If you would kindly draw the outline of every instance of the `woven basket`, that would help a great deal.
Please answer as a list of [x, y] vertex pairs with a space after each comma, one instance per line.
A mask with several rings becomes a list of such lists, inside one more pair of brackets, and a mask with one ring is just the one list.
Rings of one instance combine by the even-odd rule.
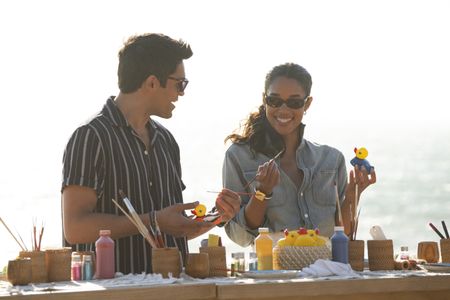
[[49, 282], [64, 281], [71, 281], [71, 259], [72, 249], [68, 247], [64, 248], [52, 249], [47, 249], [45, 252], [46, 257], [46, 261], [48, 280]]
[[441, 262], [444, 263], [450, 263], [450, 239], [442, 239], [440, 240], [441, 258]]
[[20, 258], [27, 258], [27, 257], [31, 259], [32, 273], [32, 281], [30, 282], [36, 283], [40, 283], [47, 282], [47, 273], [45, 257], [45, 252], [43, 251], [22, 251], [18, 254]]
[[354, 271], [363, 271], [364, 269], [364, 240], [352, 240], [354, 241], [349, 241], [348, 248], [348, 257], [349, 263]]
[[7, 277], [8, 281], [13, 285], [25, 285], [29, 284], [32, 280], [32, 266], [31, 259], [27, 258], [21, 258], [17, 259], [8, 261]]
[[212, 247], [200, 247], [200, 253], [208, 253], [209, 261], [209, 266], [210, 270], [209, 272], [209, 276], [214, 277], [225, 277], [227, 276], [226, 253], [225, 247], [221, 246], [214, 246]]
[[371, 271], [386, 270], [394, 270], [393, 240], [368, 240], [367, 243], [368, 250], [369, 268]]
[[174, 277], [180, 278], [181, 268], [182, 270], [181, 263], [181, 257], [180, 252], [177, 247], [170, 247], [166, 248], [152, 248], [152, 267], [153, 273], [161, 274], [165, 278], [169, 278], [169, 272]]
[[300, 270], [314, 263], [318, 259], [331, 259], [331, 249], [327, 246], [313, 246], [309, 247], [305, 246], [286, 246], [282, 247], [276, 246], [273, 250], [273, 270]]

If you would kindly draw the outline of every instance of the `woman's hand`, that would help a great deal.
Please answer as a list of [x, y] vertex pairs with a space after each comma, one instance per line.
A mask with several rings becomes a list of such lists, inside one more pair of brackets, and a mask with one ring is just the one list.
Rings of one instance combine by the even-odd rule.
[[370, 171], [370, 173], [363, 167], [360, 168], [356, 165], [353, 170], [350, 171], [349, 178], [349, 182], [347, 188], [350, 192], [355, 193], [355, 186], [358, 185], [358, 194], [361, 194], [367, 187], [376, 182], [376, 174], [374, 169], [372, 168]]
[[278, 166], [274, 160], [271, 160], [259, 166], [257, 174], [256, 179], [259, 183], [259, 190], [267, 195], [271, 194], [273, 189], [280, 181], [280, 172]]
[[218, 195], [215, 202], [216, 207], [221, 216], [223, 222], [226, 222], [233, 218], [239, 211], [240, 209], [241, 200], [240, 195], [228, 189], [224, 188]]

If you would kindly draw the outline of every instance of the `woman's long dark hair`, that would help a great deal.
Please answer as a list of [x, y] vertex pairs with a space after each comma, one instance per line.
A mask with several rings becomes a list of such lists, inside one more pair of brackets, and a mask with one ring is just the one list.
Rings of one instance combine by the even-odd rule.
[[[286, 147], [281, 136], [273, 128], [268, 121], [266, 117], [265, 105], [263, 103], [259, 108], [257, 112], [252, 112], [249, 116], [245, 123], [241, 126], [242, 134], [232, 133], [225, 138], [225, 142], [230, 140], [234, 143], [248, 143], [253, 154], [260, 153], [270, 157], [274, 157], [278, 153]], [[304, 90], [307, 96], [309, 96], [311, 91], [312, 81], [311, 77], [307, 70], [298, 64], [290, 63], [286, 63], [275, 67], [266, 75], [265, 86], [264, 92], [266, 93], [271, 83], [277, 78], [281, 76], [297, 80]], [[300, 139], [303, 135], [303, 124], [300, 128]]]

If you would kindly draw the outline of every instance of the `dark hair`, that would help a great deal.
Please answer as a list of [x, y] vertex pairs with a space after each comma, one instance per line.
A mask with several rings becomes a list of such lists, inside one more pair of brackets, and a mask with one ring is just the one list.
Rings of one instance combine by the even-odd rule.
[[174, 72], [183, 59], [188, 59], [193, 53], [189, 45], [181, 40], [177, 41], [165, 35], [152, 33], [140, 35], [130, 37], [124, 44], [123, 48], [119, 51], [118, 82], [120, 91], [124, 93], [130, 93], [136, 91], [150, 75], [156, 76], [159, 80], [162, 87], [165, 87], [168, 76]]
[[[242, 131], [242, 134], [234, 133], [229, 135], [225, 138], [225, 142], [230, 140], [234, 143], [248, 143], [253, 153], [261, 153], [267, 156], [273, 157], [286, 147], [282, 138], [269, 123], [266, 117], [265, 105], [261, 104], [257, 112], [250, 113], [248, 118], [241, 127]], [[286, 63], [281, 65], [276, 66], [266, 75], [264, 91], [266, 94], [269, 87], [274, 80], [279, 77], [285, 77], [297, 80], [304, 90], [306, 94], [305, 96], [309, 96], [311, 91], [312, 81], [311, 76], [307, 70], [298, 64], [290, 63]], [[301, 125], [299, 134], [301, 139], [303, 135], [303, 125]]]

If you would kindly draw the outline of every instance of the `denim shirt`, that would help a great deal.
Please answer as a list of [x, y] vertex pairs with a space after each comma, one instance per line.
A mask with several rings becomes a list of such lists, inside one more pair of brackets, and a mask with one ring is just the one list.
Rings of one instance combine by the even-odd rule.
[[[268, 200], [264, 220], [260, 227], [268, 227], [271, 232], [277, 232], [285, 229], [292, 230], [302, 227], [309, 229], [319, 228], [320, 234], [328, 237], [333, 234], [335, 222], [336, 200], [335, 181], [337, 185], [341, 206], [343, 201], [347, 182], [347, 176], [344, 155], [338, 150], [326, 145], [319, 145], [303, 139], [296, 151], [296, 158], [297, 166], [304, 174], [302, 183], [299, 188], [284, 171], [280, 169], [280, 183], [274, 187], [272, 198]], [[257, 186], [257, 181], [253, 182], [245, 191], [244, 187], [256, 175], [258, 166], [271, 159], [260, 153], [254, 155], [247, 144], [235, 144], [231, 145], [226, 152], [223, 167], [223, 183], [226, 188], [239, 192], [252, 193]], [[240, 212], [225, 226], [226, 234], [236, 243], [244, 247], [251, 245], [258, 234], [257, 229], [252, 230], [247, 225], [244, 214], [244, 209], [252, 196], [241, 196], [242, 200]], [[278, 166], [280, 161], [276, 159]]]

